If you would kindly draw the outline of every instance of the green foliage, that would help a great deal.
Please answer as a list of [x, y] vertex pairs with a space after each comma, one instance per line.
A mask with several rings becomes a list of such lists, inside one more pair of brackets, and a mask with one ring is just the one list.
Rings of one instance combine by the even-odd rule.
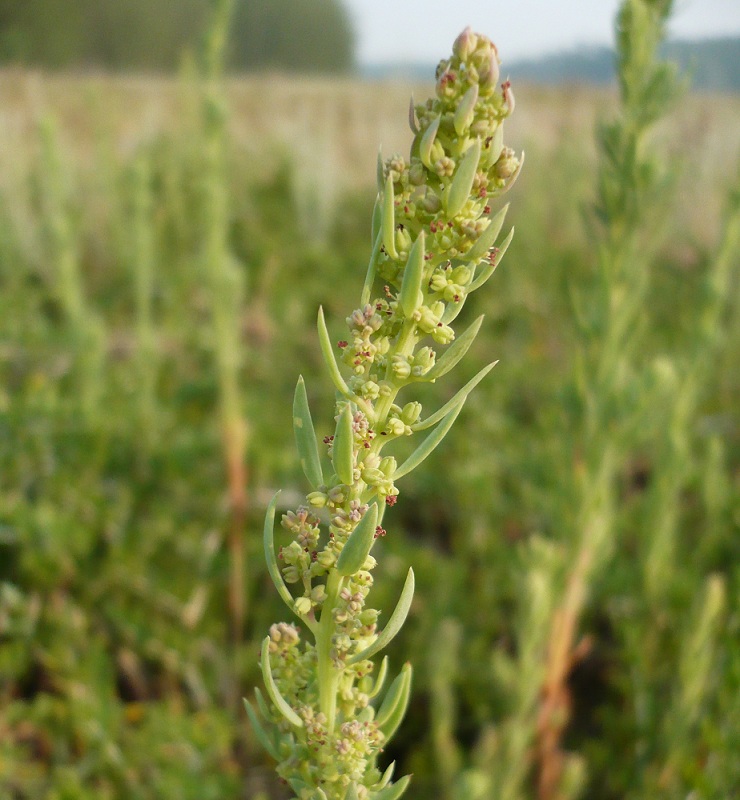
[[[42, 65], [51, 68], [103, 67], [108, 69], [173, 70], [178, 66], [185, 50], [197, 48], [207, 28], [213, 0], [39, 0], [0, 0], [0, 62]], [[231, 31], [229, 67], [238, 70], [277, 70], [328, 72], [349, 71], [353, 67], [354, 37], [348, 14], [339, 0], [235, 0], [236, 11]]]
[[[738, 441], [736, 419], [738, 333], [738, 192], [724, 197], [737, 167], [729, 158], [715, 174], [697, 126], [670, 123], [645, 137], [629, 171], [618, 167], [631, 153], [628, 139], [606, 129], [596, 171], [589, 129], [566, 124], [555, 141], [543, 138], [563, 100], [539, 96], [524, 169], [509, 214], [518, 231], [488, 293], [474, 293], [459, 320], [462, 331], [485, 311], [486, 322], [450, 381], [427, 387], [425, 406], [456, 408], [455, 393], [495, 358], [500, 362], [472, 392], [447, 438], [405, 482], [394, 515], [400, 532], [377, 540], [389, 577], [374, 587], [385, 625], [398, 602], [409, 562], [415, 566], [416, 598], [400, 605], [407, 625], [389, 645], [390, 663], [415, 663], [408, 713], [380, 767], [415, 773], [410, 793], [433, 800], [531, 797], [531, 726], [539, 711], [547, 631], [573, 565], [573, 521], [586, 452], [576, 437], [595, 395], [582, 390], [598, 378], [619, 394], [594, 430], [589, 464], [608, 441], [621, 453], [611, 485], [617, 537], [580, 617], [587, 646], [569, 674], [570, 722], [564, 734], [564, 792], [604, 798], [729, 797], [736, 783], [740, 672], [736, 556]], [[205, 131], [200, 93], [178, 108], [176, 125], [132, 150], [102, 139], [85, 160], [74, 159], [75, 122], [49, 119], [26, 136], [38, 159], [16, 158], [17, 181], [4, 174], [0, 210], [0, 796], [24, 799], [285, 797], [235, 695], [259, 681], [260, 644], [268, 624], [288, 612], [261, 564], [263, 511], [278, 486], [277, 516], [294, 503], [305, 480], [294, 450], [290, 405], [300, 371], [319, 440], [335, 432], [322, 423], [334, 402], [334, 388], [310, 377], [323, 368], [315, 331], [316, 309], [323, 303], [330, 326], [343, 310], [326, 286], [363, 286], [372, 188], [344, 196], [322, 239], [308, 242], [290, 221], [299, 211], [294, 165], [263, 150], [254, 159], [227, 136], [218, 171], [224, 206], [225, 241], [245, 286], [238, 304], [240, 410], [251, 426], [249, 502], [244, 538], [250, 569], [243, 643], [233, 649], [228, 628], [227, 515], [215, 330], [203, 260]], [[641, 301], [627, 327], [630, 369], [596, 370], [608, 306], [599, 253], [612, 221], [637, 232]], [[700, 104], [714, 144], [722, 137], [722, 106], [686, 95], [685, 108]], [[664, 146], [689, 157], [690, 172], [666, 182]], [[97, 331], [99, 367], [87, 369], [86, 331]], [[600, 216], [581, 228], [577, 209], [591, 196]], [[643, 217], [633, 206], [638, 190], [643, 198]], [[105, 91], [125, 95], [113, 80]]]
[[240, 68], [255, 70], [282, 70], [307, 72], [336, 73], [350, 71], [354, 62], [354, 37], [348, 13], [339, 0], [245, 0], [237, 5], [231, 41], [232, 63]]
[[195, 47], [208, 19], [208, 0], [129, 0], [0, 0], [0, 60], [42, 65], [55, 68], [100, 66], [110, 68], [171, 69], [177, 66], [184, 46]]

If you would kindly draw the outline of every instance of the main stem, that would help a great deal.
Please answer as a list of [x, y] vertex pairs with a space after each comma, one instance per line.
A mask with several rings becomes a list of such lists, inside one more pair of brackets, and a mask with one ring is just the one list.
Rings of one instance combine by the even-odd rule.
[[343, 580], [336, 569], [332, 569], [329, 574], [326, 585], [327, 596], [323, 603], [320, 621], [316, 637], [316, 645], [319, 691], [319, 704], [321, 712], [325, 715], [327, 728], [329, 732], [333, 731], [336, 723], [337, 692], [340, 675], [340, 671], [335, 665], [331, 655], [332, 649], [332, 639], [334, 631], [333, 611], [337, 604], [338, 597], [342, 588]]

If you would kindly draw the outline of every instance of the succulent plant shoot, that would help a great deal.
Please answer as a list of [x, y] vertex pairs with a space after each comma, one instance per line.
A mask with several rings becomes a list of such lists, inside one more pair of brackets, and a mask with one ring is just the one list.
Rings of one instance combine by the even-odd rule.
[[[495, 209], [496, 200], [516, 181], [523, 160], [503, 143], [503, 123], [515, 107], [510, 81], [500, 81], [498, 52], [493, 42], [467, 28], [455, 41], [452, 55], [437, 66], [435, 97], [410, 107], [410, 125], [414, 135], [409, 158], [396, 155], [378, 162], [378, 196], [372, 220], [372, 251], [359, 305], [347, 318], [347, 334], [337, 342], [331, 340], [322, 309], [318, 313], [318, 334], [326, 366], [337, 393], [334, 435], [317, 442], [303, 378], [299, 378], [294, 396], [293, 422], [300, 461], [311, 488], [302, 506], [282, 516], [280, 542], [275, 541], [276, 496], [268, 506], [264, 527], [265, 556], [277, 591], [298, 621], [273, 624], [261, 648], [261, 664], [267, 696], [256, 691], [256, 705], [245, 703], [257, 737], [278, 763], [278, 772], [300, 800], [395, 800], [407, 789], [409, 776], [392, 783], [393, 764], [382, 771], [377, 758], [402, 721], [410, 694], [412, 670], [408, 663], [385, 685], [391, 671], [387, 657], [377, 666], [373, 660], [399, 631], [407, 616], [414, 591], [414, 573], [410, 567], [395, 610], [386, 618], [370, 605], [370, 596], [377, 565], [372, 546], [385, 535], [386, 513], [398, 500], [397, 483], [435, 449], [457, 418], [469, 394], [495, 364], [486, 365], [442, 407], [427, 414], [414, 396], [414, 386], [442, 378], [466, 355], [482, 323], [482, 316], [459, 334], [453, 326], [468, 296], [490, 278], [512, 239], [513, 230], [497, 245], [507, 208]], [[419, 442], [402, 464], [391, 454], [394, 440], [405, 437]]]

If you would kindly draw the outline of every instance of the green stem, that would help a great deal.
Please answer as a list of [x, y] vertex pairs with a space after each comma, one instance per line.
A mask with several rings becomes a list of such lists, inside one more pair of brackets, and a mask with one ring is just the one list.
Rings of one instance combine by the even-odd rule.
[[342, 588], [343, 579], [334, 568], [329, 573], [326, 585], [327, 596], [323, 604], [319, 625], [316, 635], [316, 644], [320, 710], [325, 715], [327, 722], [327, 729], [330, 733], [335, 728], [337, 701], [337, 692], [339, 680], [341, 673], [335, 666], [331, 656], [332, 646], [332, 637], [334, 632], [333, 611], [336, 606], [339, 594]]
[[[397, 385], [393, 376], [391, 362], [394, 355], [400, 354], [406, 356], [410, 355], [418, 341], [415, 331], [415, 324], [413, 320], [405, 319], [395, 344], [388, 353], [388, 364], [385, 381], [394, 386], [393, 390], [386, 396], [381, 397], [377, 404], [375, 411], [376, 417], [376, 425], [379, 431], [383, 430], [391, 408], [399, 391], [403, 387]], [[378, 449], [383, 445], [376, 439], [379, 445]]]

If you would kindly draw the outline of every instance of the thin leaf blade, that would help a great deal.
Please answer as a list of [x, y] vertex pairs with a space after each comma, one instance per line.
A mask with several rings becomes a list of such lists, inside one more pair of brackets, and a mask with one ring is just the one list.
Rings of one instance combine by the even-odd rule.
[[332, 460], [336, 474], [344, 484], [349, 485], [353, 484], [354, 458], [354, 435], [352, 425], [352, 411], [349, 403], [347, 403], [341, 413], [335, 430]]
[[508, 248], [513, 238], [515, 228], [513, 226], [498, 250], [495, 259], [486, 264], [470, 285], [467, 290], [469, 294], [475, 291], [483, 285], [490, 277], [500, 263]]
[[350, 390], [342, 376], [335, 358], [324, 315], [323, 307], [319, 307], [317, 326], [321, 350], [327, 367], [333, 382], [338, 391], [345, 396], [350, 396]]
[[386, 626], [375, 641], [362, 651], [347, 659], [347, 665], [349, 666], [370, 658], [387, 646], [400, 630], [406, 620], [413, 598], [415, 582], [413, 569], [409, 568], [404, 586], [398, 602]]
[[447, 414], [442, 420], [422, 442], [403, 464], [397, 469], [393, 475], [393, 479], [396, 480], [407, 474], [418, 466], [422, 461], [426, 459], [441, 442], [449, 430], [459, 414], [464, 404], [464, 399], [455, 406]]
[[479, 162], [481, 151], [481, 144], [480, 139], [476, 139], [474, 143], [466, 150], [458, 166], [446, 195], [446, 211], [449, 218], [457, 216], [469, 199]]
[[481, 326], [484, 317], [481, 315], [458, 337], [452, 342], [432, 368], [423, 377], [423, 381], [431, 381], [443, 376], [457, 365], [467, 352], [472, 344]]
[[494, 217], [490, 219], [489, 225], [470, 249], [461, 259], [470, 262], [477, 261], [486, 256], [494, 244], [503, 226], [509, 206], [508, 203], [498, 211]]
[[303, 727], [303, 722], [297, 714], [290, 706], [281, 694], [276, 684], [272, 675], [269, 657], [269, 651], [270, 637], [268, 636], [263, 640], [261, 654], [261, 668], [266, 689], [275, 706], [286, 719], [296, 727]]
[[269, 574], [280, 596], [292, 611], [295, 613], [294, 599], [287, 587], [282, 577], [275, 553], [274, 542], [274, 526], [276, 505], [280, 490], [273, 497], [267, 508], [265, 516], [263, 532], [263, 540], [265, 556]]
[[376, 503], [371, 503], [368, 509], [349, 537], [341, 551], [336, 563], [336, 568], [339, 574], [345, 577], [354, 574], [360, 570], [365, 562], [374, 542], [376, 531], [378, 515], [378, 507]]
[[309, 407], [305, 384], [303, 377], [299, 376], [294, 395], [293, 410], [293, 423], [295, 439], [301, 465], [305, 475], [311, 485], [314, 489], [323, 484], [324, 481], [315, 431]]
[[425, 430], [435, 425], [439, 422], [454, 408], [459, 404], [464, 403], [468, 396], [481, 381], [496, 365], [499, 361], [494, 361], [482, 369], [446, 403], [442, 407], [425, 419], [411, 426], [411, 429], [416, 432]]
[[411, 248], [403, 274], [402, 284], [398, 299], [405, 316], [409, 318], [421, 304], [422, 300], [421, 286], [424, 272], [425, 256], [425, 234], [422, 230]]
[[277, 748], [262, 724], [257, 713], [247, 699], [243, 697], [243, 702], [253, 730], [257, 739], [270, 756], [279, 761], [279, 754]]

